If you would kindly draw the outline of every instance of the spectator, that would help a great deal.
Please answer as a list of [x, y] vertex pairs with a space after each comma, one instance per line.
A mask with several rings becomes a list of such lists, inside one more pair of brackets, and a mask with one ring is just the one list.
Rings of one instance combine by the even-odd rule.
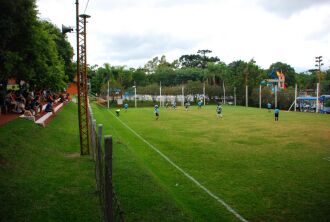
[[9, 105], [13, 106], [12, 112], [13, 110], [13, 112], [17, 112], [18, 101], [17, 103], [16, 99], [16, 96], [14, 92], [12, 91], [11, 91], [7, 94], [6, 99], [6, 100], [9, 104]]
[[45, 109], [45, 112], [53, 112], [51, 113], [55, 114], [53, 107], [53, 104], [50, 102], [48, 102]]
[[64, 103], [65, 101], [65, 99], [62, 93], [61, 93], [59, 97], [60, 101], [60, 103]]
[[36, 95], [33, 100], [31, 104], [31, 106], [35, 113], [35, 116], [38, 116], [39, 114], [39, 108], [41, 113], [43, 107], [41, 102], [40, 100], [40, 96]]

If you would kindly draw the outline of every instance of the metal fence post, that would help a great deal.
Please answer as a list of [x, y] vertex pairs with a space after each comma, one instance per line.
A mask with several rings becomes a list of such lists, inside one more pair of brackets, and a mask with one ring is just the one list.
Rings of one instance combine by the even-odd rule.
[[105, 136], [105, 154], [104, 156], [105, 174], [104, 173], [105, 179], [105, 221], [109, 222], [113, 221], [114, 217], [113, 202], [113, 194], [112, 175], [112, 137], [110, 136]]

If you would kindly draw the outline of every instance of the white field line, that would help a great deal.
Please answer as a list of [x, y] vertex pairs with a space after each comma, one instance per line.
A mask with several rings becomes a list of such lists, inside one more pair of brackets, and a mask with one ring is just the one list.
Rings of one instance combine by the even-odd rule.
[[322, 158], [328, 161], [330, 161], [330, 157], [325, 157], [327, 158]]
[[248, 220], [247, 220], [243, 217], [234, 209], [230, 206], [223, 200], [214, 194], [210, 191], [193, 177], [187, 173], [177, 165], [170, 159], [164, 154], [138, 134], [132, 129], [122, 121], [110, 111], [108, 110], [116, 119], [128, 129], [135, 135], [139, 138], [151, 148], [161, 156], [168, 162], [192, 181], [200, 188], [203, 190], [221, 204], [238, 219], [243, 222], [248, 222]]

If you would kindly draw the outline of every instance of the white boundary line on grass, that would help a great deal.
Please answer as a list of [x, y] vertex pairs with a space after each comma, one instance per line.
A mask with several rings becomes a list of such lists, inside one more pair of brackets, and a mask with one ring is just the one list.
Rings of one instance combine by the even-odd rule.
[[244, 222], [248, 222], [248, 220], [247, 220], [243, 217], [235, 210], [224, 201], [220, 198], [214, 194], [210, 191], [204, 186], [194, 178], [183, 170], [164, 154], [151, 144], [122, 121], [110, 111], [108, 110], [116, 119], [128, 129], [135, 135], [139, 138], [151, 148], [155, 151], [161, 156], [168, 162], [182, 173], [188, 178], [192, 181], [199, 187], [216, 200], [220, 203], [230, 212], [237, 218], [241, 221]]
[[324, 157], [326, 158], [322, 158], [328, 161], [330, 161], [330, 157]]

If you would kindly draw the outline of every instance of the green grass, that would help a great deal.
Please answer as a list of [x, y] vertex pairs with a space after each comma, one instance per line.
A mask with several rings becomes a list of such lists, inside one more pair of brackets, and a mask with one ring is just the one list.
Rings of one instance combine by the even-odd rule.
[[[216, 119], [215, 106], [208, 106], [199, 111], [193, 106], [187, 113], [180, 107], [177, 111], [161, 109], [160, 120], [156, 121], [151, 108], [130, 109], [126, 112], [122, 111], [119, 119], [131, 128], [214, 194], [223, 200], [249, 221], [330, 221], [330, 161], [323, 159], [330, 156], [330, 116], [306, 113], [281, 112], [279, 122], [274, 122], [273, 114], [262, 109], [224, 106], [223, 111], [224, 119]], [[129, 130], [112, 115], [113, 109], [109, 110], [93, 105], [94, 115], [98, 123], [103, 123], [105, 134], [114, 135], [114, 179], [115, 187], [128, 221], [239, 221], [236, 217], [163, 158]]]
[[80, 157], [80, 149], [77, 123], [78, 121], [76, 105], [72, 104], [68, 104], [50, 123], [47, 127], [43, 128], [27, 120], [19, 119], [0, 127], [0, 221], [94, 221], [100, 221], [99, 201], [97, 197], [94, 193], [95, 189], [94, 163], [89, 156]]
[[[199, 111], [194, 106], [187, 113], [180, 107], [177, 111], [161, 109], [160, 120], [156, 121], [151, 108], [130, 109], [126, 112], [122, 111], [119, 119], [131, 128], [214, 194], [223, 200], [249, 221], [330, 221], [330, 162], [324, 158], [330, 157], [330, 116], [305, 113], [293, 113], [281, 112], [279, 122], [274, 122], [272, 113], [254, 108], [232, 107], [225, 106], [223, 110], [224, 119], [216, 119], [215, 106], [208, 106]], [[25, 120], [19, 119], [0, 127], [0, 221], [99, 221], [100, 216], [97, 197], [94, 193], [95, 189], [94, 163], [89, 156], [80, 157], [76, 109], [75, 104], [68, 104], [45, 129]], [[239, 221], [223, 206], [175, 168], [127, 128], [113, 114], [114, 110], [109, 110], [93, 105], [94, 115], [98, 123], [103, 123], [105, 134], [114, 135], [114, 185], [127, 221]]]

